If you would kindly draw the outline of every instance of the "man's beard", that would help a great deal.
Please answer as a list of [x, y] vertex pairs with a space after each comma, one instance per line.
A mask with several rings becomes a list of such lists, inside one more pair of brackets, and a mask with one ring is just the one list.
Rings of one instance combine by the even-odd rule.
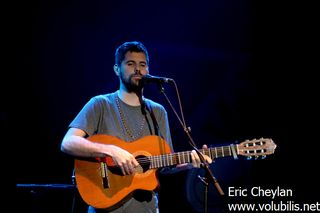
[[137, 75], [135, 74], [131, 74], [126, 80], [124, 77], [122, 73], [121, 72], [120, 77], [122, 82], [126, 88], [128, 92], [140, 93], [143, 87], [142, 81], [141, 80], [137, 81], [135, 81], [134, 82], [133, 77]]

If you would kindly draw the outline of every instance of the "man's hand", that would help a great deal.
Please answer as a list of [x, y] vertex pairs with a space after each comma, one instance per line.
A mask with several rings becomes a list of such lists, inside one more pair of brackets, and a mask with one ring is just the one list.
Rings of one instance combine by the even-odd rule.
[[[200, 159], [200, 158], [195, 150], [192, 150], [191, 152], [192, 166], [198, 168], [200, 168], [202, 163]], [[212, 159], [208, 156], [203, 154], [202, 155], [206, 162], [210, 164], [212, 163]], [[203, 149], [207, 149], [207, 145], [203, 145], [202, 149], [203, 147]]]
[[112, 145], [108, 145], [109, 152], [107, 153], [111, 153], [109, 155], [111, 156], [118, 167], [120, 167], [121, 171], [122, 171], [123, 175], [130, 175], [134, 173], [137, 166], [139, 166], [139, 164], [133, 155], [125, 150], [119, 147]]

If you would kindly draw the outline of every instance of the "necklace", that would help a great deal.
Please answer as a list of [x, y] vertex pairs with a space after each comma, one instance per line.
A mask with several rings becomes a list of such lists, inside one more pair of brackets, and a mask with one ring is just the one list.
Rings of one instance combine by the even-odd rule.
[[142, 121], [139, 128], [137, 132], [137, 134], [133, 134], [130, 130], [125, 120], [125, 117], [120, 105], [120, 103], [118, 95], [116, 95], [116, 103], [120, 116], [121, 121], [126, 133], [130, 136], [130, 138], [134, 140], [138, 138], [142, 133], [146, 122], [145, 121], [145, 117], [143, 117]]

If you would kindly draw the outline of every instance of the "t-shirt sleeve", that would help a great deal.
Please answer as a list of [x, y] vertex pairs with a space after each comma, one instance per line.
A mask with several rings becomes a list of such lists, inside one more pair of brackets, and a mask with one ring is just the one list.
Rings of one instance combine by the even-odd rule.
[[98, 98], [94, 97], [93, 97], [86, 103], [74, 119], [69, 125], [69, 128], [77, 128], [81, 129], [86, 132], [88, 136], [90, 136], [97, 132], [99, 121], [100, 116], [101, 118], [101, 106], [100, 106]]

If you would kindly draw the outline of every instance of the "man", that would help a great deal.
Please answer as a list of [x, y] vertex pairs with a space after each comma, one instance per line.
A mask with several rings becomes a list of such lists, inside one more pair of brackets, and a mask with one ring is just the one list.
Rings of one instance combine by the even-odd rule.
[[[126, 142], [132, 142], [149, 135], [157, 135], [164, 139], [170, 146], [173, 151], [172, 146], [171, 137], [167, 113], [163, 106], [143, 96], [143, 85], [141, 82], [142, 76], [149, 73], [149, 56], [146, 48], [141, 42], [133, 41], [124, 43], [118, 47], [115, 53], [115, 64], [113, 68], [115, 73], [119, 77], [120, 85], [119, 90], [115, 92], [107, 94], [95, 96], [88, 102], [70, 124], [67, 132], [61, 144], [61, 150], [66, 153], [76, 157], [83, 157], [96, 158], [109, 156], [121, 171], [121, 175], [126, 176], [133, 175], [139, 163], [133, 154], [120, 147], [113, 144], [101, 143], [93, 142], [87, 138], [93, 135], [100, 134], [112, 135]], [[97, 209], [90, 206], [88, 212], [137, 212], [141, 213], [146, 212], [158, 212], [157, 198], [155, 193], [147, 190], [136, 190], [130, 199], [115, 208], [101, 209]], [[200, 167], [200, 161], [199, 157], [194, 150], [191, 152], [192, 166], [196, 167]], [[208, 163], [213, 162], [210, 158], [204, 155]], [[181, 164], [176, 166], [182, 168], [187, 166], [186, 164]]]

